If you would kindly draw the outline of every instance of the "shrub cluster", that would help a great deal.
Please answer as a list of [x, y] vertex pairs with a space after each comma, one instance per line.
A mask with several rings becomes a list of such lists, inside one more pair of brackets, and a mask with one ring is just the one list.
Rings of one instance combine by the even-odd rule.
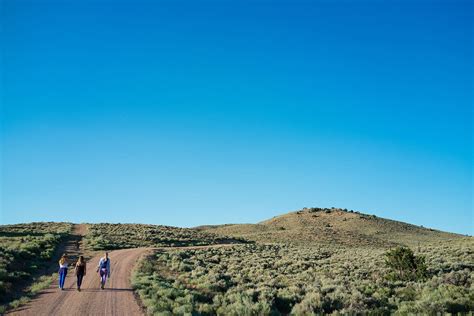
[[420, 280], [426, 277], [427, 273], [427, 268], [425, 262], [425, 258], [422, 256], [415, 256], [413, 252], [410, 248], [406, 247], [398, 247], [391, 250], [386, 253], [386, 258], [385, 263], [392, 271], [389, 277], [393, 280], [404, 280], [406, 281], [415, 280], [413, 281]]
[[109, 224], [103, 223], [101, 224], [89, 224], [89, 228], [88, 233], [85, 239], [87, 247], [92, 250], [117, 249], [143, 247], [167, 247], [190, 246], [195, 246], [228, 243], [243, 243], [243, 239], [230, 238], [200, 231], [193, 229], [156, 225], [134, 224]]
[[5, 309], [5, 304], [12, 300], [24, 284], [29, 284], [32, 276], [36, 271], [52, 258], [56, 247], [65, 236], [70, 232], [72, 225], [68, 223], [37, 223], [10, 225], [0, 225], [0, 301], [1, 309]]
[[473, 275], [474, 259], [472, 249], [472, 238], [425, 248], [422, 255], [426, 258], [426, 278], [415, 280], [395, 280], [389, 277], [392, 269], [384, 264], [386, 255], [382, 249], [336, 247], [321, 248], [292, 245], [265, 245], [261, 244], [243, 245], [205, 249], [161, 251], [141, 263], [133, 278], [133, 284], [148, 310], [149, 314], [180, 315], [192, 313], [210, 315], [273, 315], [283, 314], [306, 315], [317, 313], [368, 313], [387, 314], [395, 312], [412, 313], [466, 312], [474, 311]]

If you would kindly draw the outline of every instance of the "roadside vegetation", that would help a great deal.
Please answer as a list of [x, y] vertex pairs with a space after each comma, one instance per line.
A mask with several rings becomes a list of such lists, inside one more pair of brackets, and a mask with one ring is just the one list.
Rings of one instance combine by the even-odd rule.
[[196, 246], [229, 243], [241, 243], [245, 241], [241, 238], [231, 238], [193, 229], [156, 225], [134, 224], [109, 224], [104, 223], [100, 224], [89, 224], [89, 228], [88, 233], [85, 239], [86, 247], [92, 250], [106, 250], [141, 247], [167, 247]]
[[3, 313], [9, 306], [15, 307], [45, 287], [49, 286], [52, 279], [51, 276], [42, 276], [39, 274], [51, 260], [59, 243], [70, 233], [73, 224], [67, 223], [43, 223], [37, 223], [10, 225], [0, 225], [0, 313]]
[[[422, 247], [418, 253], [406, 248], [388, 250], [371, 248], [350, 248], [342, 246], [328, 247], [313, 247], [279, 244], [257, 244], [193, 250], [160, 251], [141, 262], [133, 277], [133, 283], [149, 314], [162, 315], [182, 315], [190, 313], [208, 315], [276, 315], [283, 314], [304, 315], [324, 313], [373, 313], [380, 314], [403, 313], [459, 313], [474, 311], [474, 258], [472, 238], [468, 237]], [[395, 278], [398, 273], [411, 277]]]

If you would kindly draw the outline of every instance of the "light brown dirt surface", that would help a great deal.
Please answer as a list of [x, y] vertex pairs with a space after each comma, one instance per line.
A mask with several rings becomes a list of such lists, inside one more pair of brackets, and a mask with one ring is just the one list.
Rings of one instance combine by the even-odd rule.
[[96, 255], [87, 263], [87, 273], [83, 281], [81, 293], [76, 290], [76, 277], [73, 269], [69, 269], [67, 277], [64, 292], [57, 288], [57, 282], [34, 299], [27, 304], [7, 314], [10, 315], [87, 315], [144, 315], [135, 298], [130, 280], [132, 270], [136, 262], [140, 256], [146, 253], [150, 249], [142, 248], [134, 248], [114, 251], [110, 252], [109, 256], [111, 260], [111, 278], [107, 280], [106, 288], [102, 291], [100, 288], [99, 278], [96, 270], [100, 258], [103, 254]]
[[59, 260], [62, 253], [66, 253], [68, 256], [70, 262], [76, 262], [79, 255], [83, 254], [84, 249], [83, 244], [83, 238], [87, 233], [87, 224], [75, 224], [73, 228], [72, 232], [70, 236], [63, 245], [60, 246], [56, 255], [54, 259], [55, 261]]

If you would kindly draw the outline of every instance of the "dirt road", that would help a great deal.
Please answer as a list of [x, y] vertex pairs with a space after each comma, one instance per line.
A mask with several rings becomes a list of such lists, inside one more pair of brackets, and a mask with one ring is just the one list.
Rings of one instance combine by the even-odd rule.
[[50, 288], [44, 291], [36, 298], [27, 304], [8, 314], [12, 315], [88, 315], [141, 315], [143, 314], [134, 297], [130, 282], [131, 271], [136, 262], [139, 257], [149, 250], [143, 248], [119, 250], [110, 252], [111, 266], [111, 277], [108, 281], [105, 289], [100, 291], [99, 284], [99, 279], [96, 272], [96, 267], [101, 255], [94, 256], [88, 263], [87, 270], [87, 274], [84, 278], [81, 292], [77, 292], [76, 287], [76, 278], [72, 269], [69, 270], [64, 291], [59, 290], [56, 283]]

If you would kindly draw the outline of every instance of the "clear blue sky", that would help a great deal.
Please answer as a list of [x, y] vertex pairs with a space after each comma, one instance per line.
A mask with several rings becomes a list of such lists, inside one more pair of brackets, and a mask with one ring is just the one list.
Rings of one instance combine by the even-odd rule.
[[2, 104], [1, 150], [2, 154], [1, 223], [39, 221], [136, 222], [186, 226], [235, 222], [255, 222], [306, 206], [343, 207], [443, 230], [473, 234], [473, 1], [464, 1], [157, 1], [45, 1], [1, 0]]

